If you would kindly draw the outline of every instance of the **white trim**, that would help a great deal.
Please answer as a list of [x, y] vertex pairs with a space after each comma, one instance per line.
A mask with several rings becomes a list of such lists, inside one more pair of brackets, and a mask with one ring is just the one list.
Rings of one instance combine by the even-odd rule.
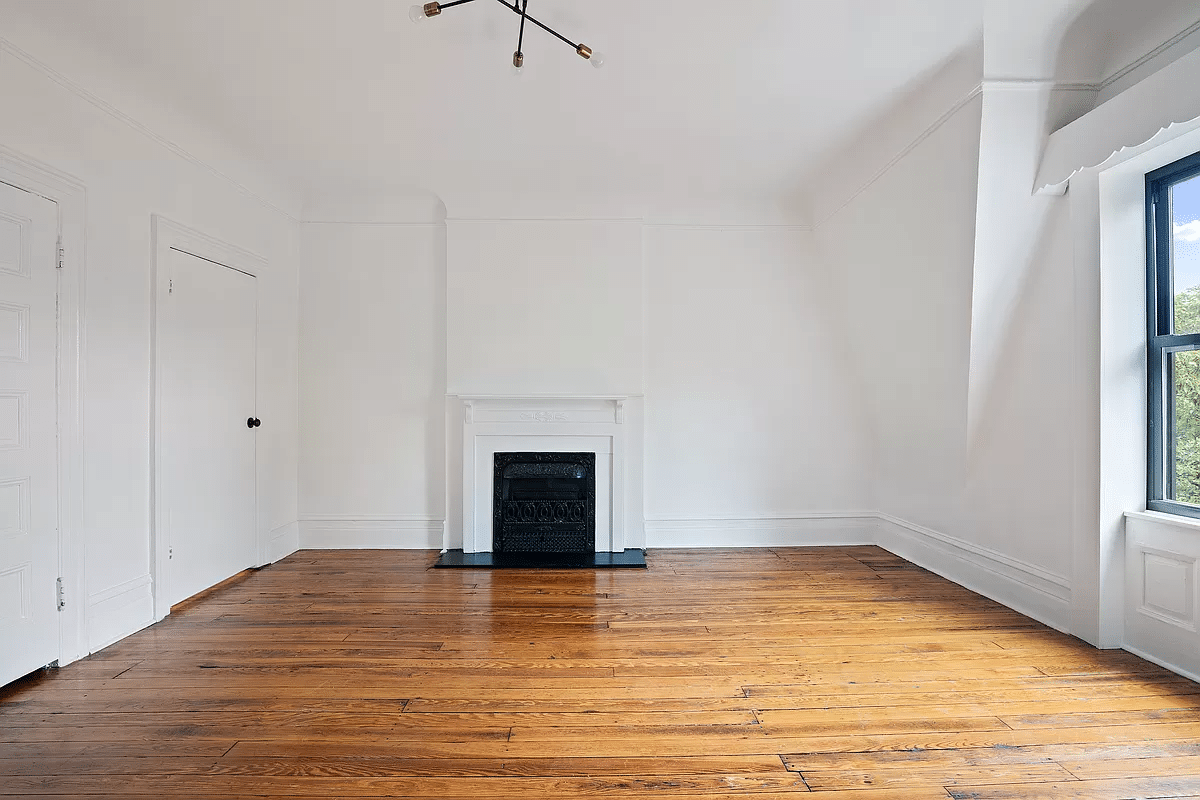
[[382, 518], [364, 519], [367, 515], [357, 515], [340, 519], [324, 515], [320, 518], [304, 518], [299, 523], [299, 549], [393, 549], [442, 550], [444, 522], [441, 518], [412, 516], [400, 518]]
[[787, 516], [684, 518], [662, 518], [646, 521], [646, 546], [650, 548], [695, 548], [831, 546], [872, 545], [876, 543], [876, 515], [868, 511], [850, 514], [824, 513], [799, 514]]
[[1143, 146], [1162, 143], [1167, 139], [1193, 130], [1200, 115], [1200, 103], [1191, 89], [1200, 70], [1200, 51], [1193, 51], [1104, 102], [1091, 111], [1052, 133], [1045, 147], [1034, 188], [1037, 193], [1063, 194], [1072, 177], [1085, 169], [1108, 169], [1139, 153]]
[[1195, 672], [1168, 661], [1155, 656], [1138, 648], [1126, 644], [1121, 647], [1133, 655], [1144, 660], [1162, 667], [1195, 682], [1200, 683], [1200, 672]]
[[956, 102], [952, 106], [866, 181], [848, 196], [835, 208], [815, 223], [814, 228], [819, 228], [826, 224], [849, 206], [860, 196], [885, 176], [904, 159], [955, 117], [958, 113], [966, 108], [974, 100], [982, 95], [985, 87], [981, 81]]
[[485, 224], [540, 223], [586, 223], [609, 224], [644, 224], [644, 217], [597, 217], [579, 216], [545, 217], [532, 216], [528, 217], [459, 217], [449, 216], [443, 222], [448, 223], [475, 224], [487, 225]]
[[661, 523], [694, 522], [698, 523], [721, 522], [746, 522], [837, 519], [875, 519], [880, 515], [876, 511], [838, 511], [816, 512], [800, 511], [765, 514], [752, 514], [712, 515], [704, 517], [696, 517], [685, 515], [662, 515], [646, 518], [646, 523]]
[[595, 545], [598, 552], [621, 552], [644, 543], [642, 396], [632, 395], [543, 395], [505, 396], [449, 395], [447, 411], [460, 417], [460, 425], [448, 417], [454, 433], [461, 430], [461, 436], [447, 437], [447, 455], [449, 536], [443, 546], [471, 553], [492, 551], [492, 491], [494, 453], [515, 451], [596, 452], [596, 524]]
[[1152, 61], [1200, 30], [1200, 21], [1197, 21], [1147, 53], [1103, 79], [1097, 87], [1098, 91], [1104, 91], [1131, 73]]
[[289, 212], [188, 151], [181, 146], [154, 131], [145, 125], [75, 82], [6, 39], [0, 36], [0, 52], [6, 52], [74, 95], [117, 120], [186, 161], [191, 163], [232, 186], [241, 194], [260, 203], [265, 207], [292, 221], [300, 222], [300, 214]]
[[264, 564], [273, 564], [287, 557], [300, 549], [300, 524], [297, 520], [275, 528], [270, 533], [265, 548]]
[[147, 573], [138, 577], [122, 583], [108, 589], [88, 595], [88, 606], [93, 606], [105, 603], [128, 593], [135, 592], [140, 588], [151, 585], [152, 579], [151, 574]]
[[1101, 90], [1101, 84], [1082, 82], [1065, 82], [1052, 79], [1022, 78], [985, 78], [982, 83], [982, 87], [985, 91], [990, 90], [1008, 90], [1017, 91], [1026, 90], [1039, 91], [1047, 89], [1052, 91], [1092, 93]]
[[341, 226], [354, 227], [413, 228], [426, 229], [444, 228], [444, 222], [397, 222], [363, 221], [313, 220], [305, 219], [300, 221], [301, 225]]
[[712, 224], [677, 222], [646, 222], [645, 227], [649, 229], [657, 229], [728, 232], [768, 232], [772, 231], [791, 232], [811, 232], [815, 230], [814, 226], [806, 224], [776, 224], [766, 223], [724, 224], [716, 223]]
[[84, 538], [84, 446], [83, 423], [84, 320], [87, 229], [87, 196], [84, 184], [74, 177], [0, 145], [0, 179], [55, 202], [58, 207], [58, 231], [64, 250], [63, 265], [58, 277], [58, 300], [59, 304], [57, 389], [58, 395], [58, 450], [59, 574], [63, 579], [66, 604], [59, 616], [59, 664], [65, 665], [88, 654], [88, 608], [82, 600], [87, 586]]
[[178, 249], [208, 260], [241, 270], [257, 277], [265, 273], [268, 259], [252, 251], [216, 238], [159, 214], [153, 214], [152, 221], [155, 244], [164, 244], [168, 247]]
[[522, 395], [448, 395], [454, 399], [464, 401], [495, 401], [556, 400], [588, 400], [621, 401], [633, 399], [641, 399], [643, 395], [632, 394], [622, 395], [595, 395], [573, 394], [543, 393], [534, 393]]
[[989, 598], [1060, 631], [1070, 632], [1071, 584], [1068, 578], [1024, 561], [1007, 556], [997, 551], [912, 523], [889, 514], [878, 513], [877, 545], [913, 563], [923, 567], [976, 593]]
[[348, 513], [326, 514], [301, 514], [300, 522], [391, 522], [395, 521], [408, 522], [430, 522], [435, 521], [440, 524], [445, 521], [440, 517], [434, 517], [429, 515], [407, 514], [396, 513], [392, 514], [360, 514]]
[[153, 581], [149, 573], [88, 597], [88, 637], [90, 652], [96, 652], [154, 623]]
[[[150, 514], [153, 527], [151, 538], [151, 564], [154, 580], [153, 593], [155, 619], [163, 619], [169, 614], [171, 604], [167, 590], [169, 536], [165, 504], [160, 496], [163, 479], [162, 428], [163, 388], [160, 380], [167, 356], [162, 345], [164, 328], [168, 324], [166, 310], [169, 281], [167, 277], [169, 250], [176, 249], [243, 272], [256, 278], [265, 274], [267, 267], [266, 259], [246, 249], [227, 243], [158, 214], [153, 214], [151, 243], [153, 264], [151, 292], [154, 318], [151, 343], [152, 387], [151, 430], [151, 505]], [[255, 563], [245, 565], [246, 568], [267, 564], [269, 532], [262, 529], [256, 513]], [[256, 508], [258, 487], [264, 484], [261, 473], [262, 466], [256, 447]], [[256, 324], [256, 343], [261, 344], [263, 338]], [[256, 358], [256, 407], [259, 363]], [[256, 309], [259, 304], [257, 294], [259, 287], [256, 279]]]
[[1146, 510], [1124, 511], [1125, 518], [1139, 519], [1160, 524], [1166, 524], [1194, 532], [1200, 532], [1200, 519], [1178, 515]]

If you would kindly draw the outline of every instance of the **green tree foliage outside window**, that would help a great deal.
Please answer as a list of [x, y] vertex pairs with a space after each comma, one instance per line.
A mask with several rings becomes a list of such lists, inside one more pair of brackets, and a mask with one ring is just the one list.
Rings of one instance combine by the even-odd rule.
[[[1174, 354], [1174, 369], [1175, 416], [1174, 420], [1175, 500], [1200, 506], [1200, 351], [1188, 351]], [[1175, 315], [1176, 331], [1200, 331], [1200, 286], [1195, 286], [1175, 295]]]

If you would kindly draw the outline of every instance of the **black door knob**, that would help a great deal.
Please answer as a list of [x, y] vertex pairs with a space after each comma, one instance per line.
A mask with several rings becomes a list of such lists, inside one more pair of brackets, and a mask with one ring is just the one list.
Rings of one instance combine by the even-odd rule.
[[247, 419], [247, 427], [253, 429], [261, 426], [261, 420], [252, 417]]

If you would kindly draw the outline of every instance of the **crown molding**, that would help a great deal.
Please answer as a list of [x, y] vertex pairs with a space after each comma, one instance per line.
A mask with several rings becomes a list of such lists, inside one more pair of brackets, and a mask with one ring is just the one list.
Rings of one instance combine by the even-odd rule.
[[819, 229], [843, 211], [865, 192], [880, 180], [905, 158], [933, 135], [984, 92], [985, 85], [982, 81], [965, 94], [937, 119], [926, 128], [911, 142], [859, 187], [845, 198], [838, 206], [815, 223], [814, 228]]
[[1102, 86], [1097, 83], [1061, 81], [1050, 79], [1024, 78], [985, 78], [981, 84], [983, 91], [999, 90], [1018, 91], [1026, 90], [1030, 91], [1043, 90], [1081, 92], [1099, 92]]
[[1098, 86], [1098, 90], [1102, 91], [1107, 89], [1117, 82], [1171, 49], [1200, 30], [1200, 20], [1197, 21], [1146, 54], [1108, 76]]
[[288, 211], [192, 153], [180, 145], [156, 132], [136, 119], [33, 56], [10, 41], [0, 36], [0, 53], [6, 53], [25, 64], [56, 84], [179, 157], [227, 183], [244, 196], [257, 202], [268, 209], [294, 222], [299, 222], [299, 216]]

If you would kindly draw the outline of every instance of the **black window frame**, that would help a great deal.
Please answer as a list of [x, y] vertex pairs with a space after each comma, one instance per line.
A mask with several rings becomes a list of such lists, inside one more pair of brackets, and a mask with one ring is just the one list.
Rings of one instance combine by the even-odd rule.
[[1200, 519], [1200, 506], [1167, 499], [1168, 487], [1173, 487], [1175, 463], [1173, 423], [1175, 419], [1172, 362], [1169, 356], [1174, 353], [1200, 350], [1200, 334], [1174, 334], [1174, 293], [1172, 261], [1173, 223], [1169, 199], [1171, 187], [1200, 175], [1200, 152], [1146, 174], [1147, 299], [1148, 468], [1147, 507], [1151, 510]]

